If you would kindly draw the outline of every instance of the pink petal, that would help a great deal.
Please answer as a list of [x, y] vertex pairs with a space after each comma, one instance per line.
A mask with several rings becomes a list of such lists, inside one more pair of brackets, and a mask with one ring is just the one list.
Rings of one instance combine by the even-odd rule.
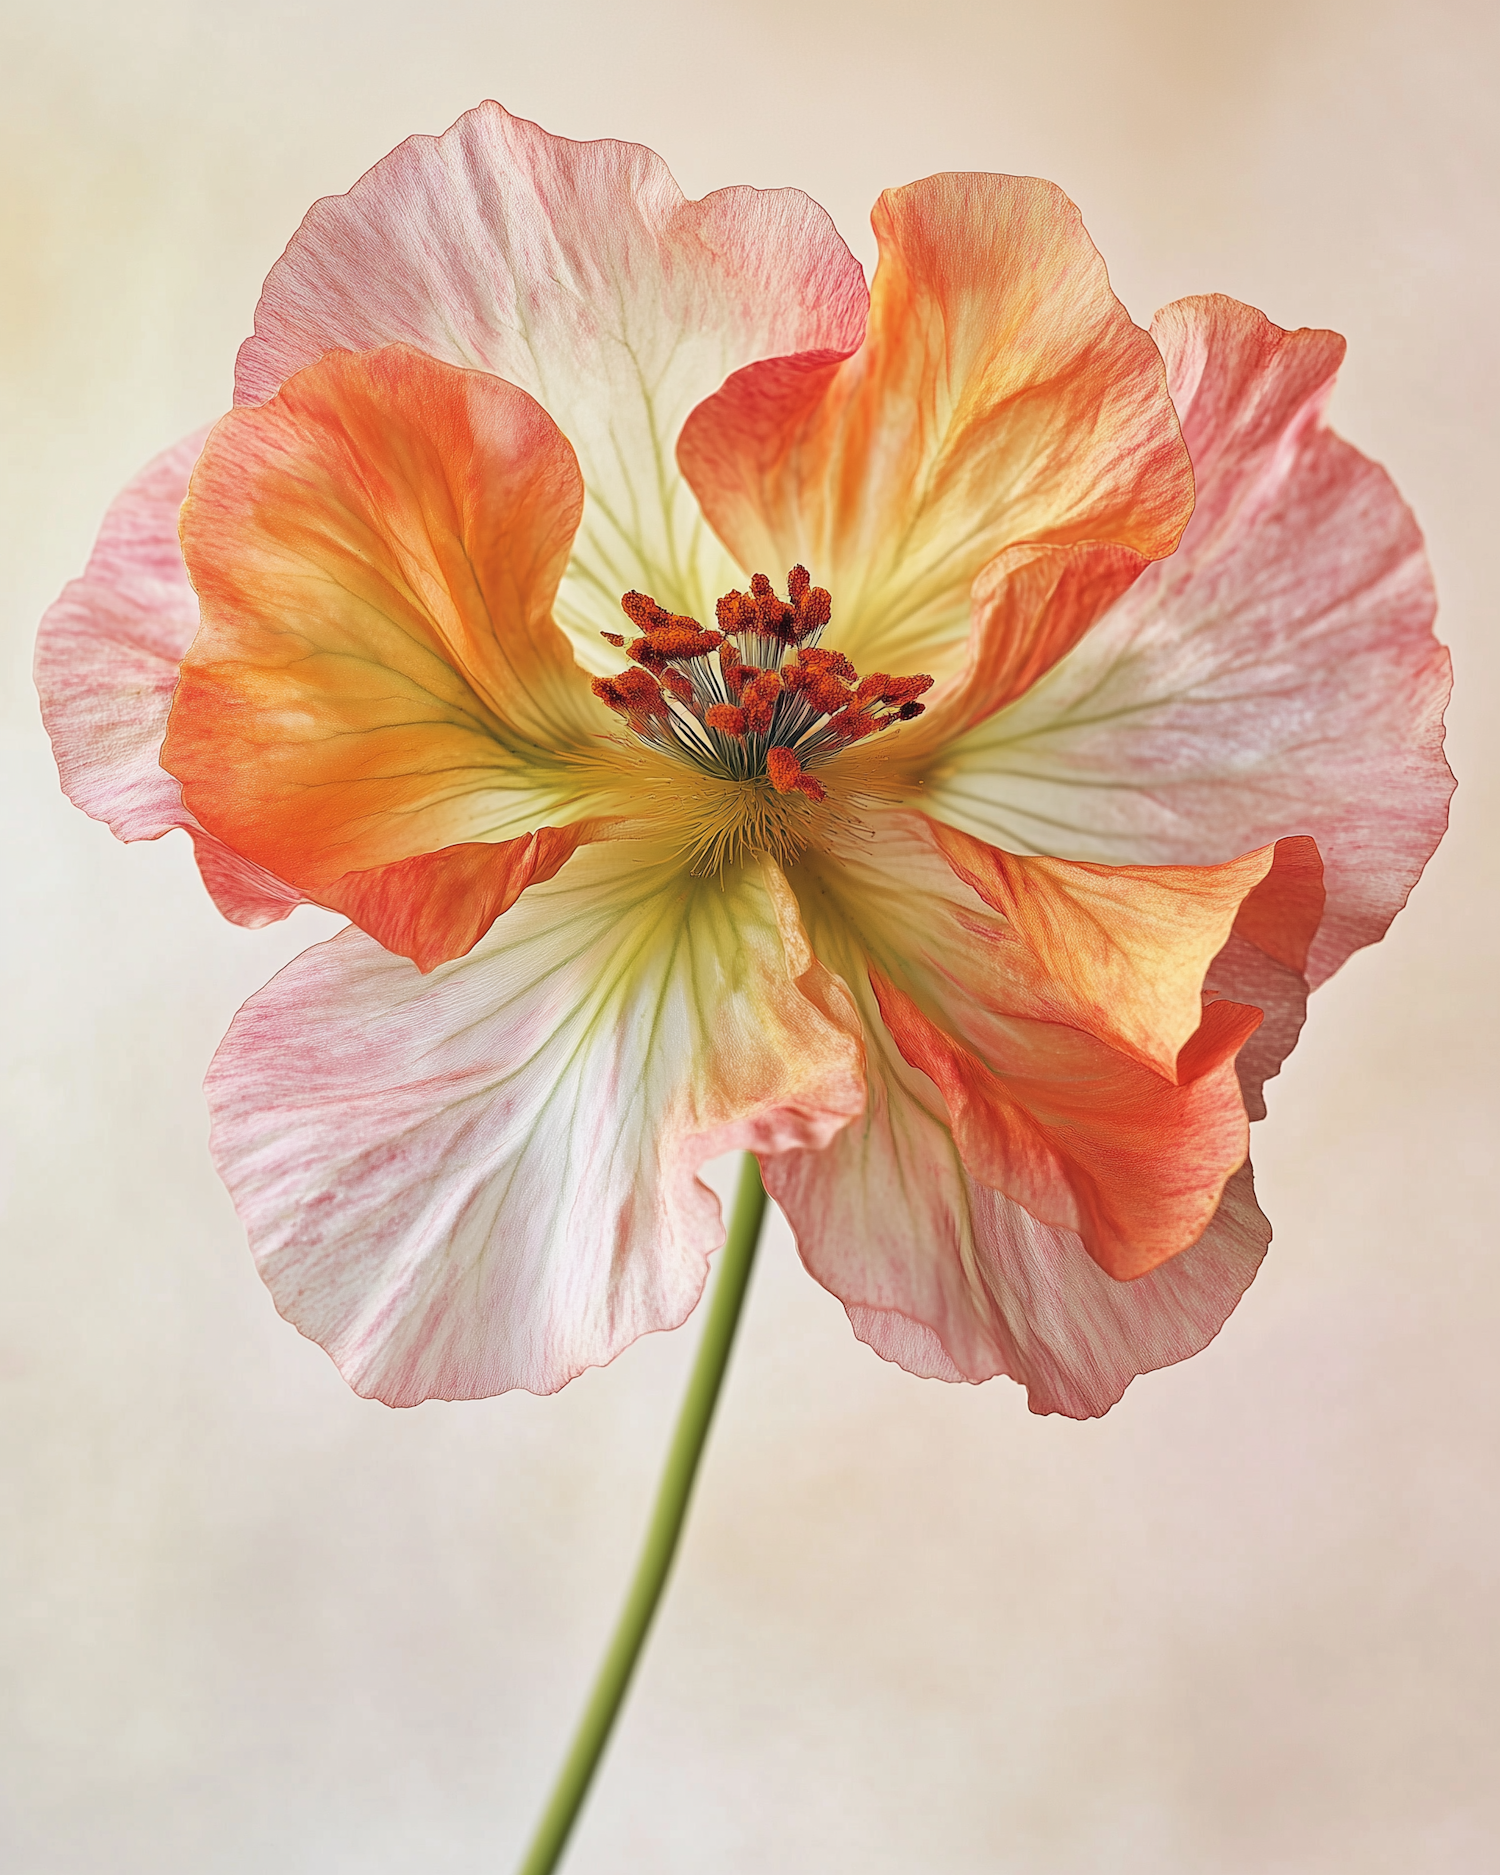
[[330, 1353], [356, 1390], [393, 1404], [490, 1395], [516, 1386], [547, 1393], [643, 1334], [679, 1324], [693, 1307], [723, 1229], [716, 1199], [694, 1175], [705, 1159], [735, 1148], [818, 1153], [862, 1108], [863, 1076], [857, 1021], [841, 988], [809, 953], [789, 890], [774, 867], [694, 881], [663, 855], [623, 842], [584, 847], [553, 881], [533, 886], [468, 956], [425, 977], [354, 929], [302, 955], [243, 1009], [208, 1076], [215, 1154], [279, 1309]]
[[197, 630], [199, 613], [178, 544], [178, 517], [190, 474], [208, 432], [204, 427], [157, 457], [129, 483], [109, 508], [82, 578], [70, 582], [41, 621], [34, 672], [64, 791], [74, 803], [125, 841], [154, 840], [176, 826], [189, 830], [206, 887], [225, 916], [242, 925], [260, 926], [283, 918], [302, 898], [296, 890], [205, 832], [183, 805], [180, 784], [160, 767], [159, 756], [182, 657]]
[[[909, 1371], [952, 1380], [1009, 1374], [1029, 1388], [1033, 1409], [1083, 1416], [1105, 1412], [1135, 1374], [1191, 1356], [1213, 1337], [1250, 1281], [1270, 1238], [1244, 1160], [1245, 1113], [1233, 1083], [1259, 1108], [1259, 1085], [1294, 1041], [1306, 994], [1301, 969], [1321, 911], [1320, 863], [1310, 840], [1290, 840], [1219, 880], [1187, 879], [1194, 897], [1239, 876], [1233, 931], [1209, 965], [1201, 1027], [1166, 1078], [1090, 1041], [1067, 1024], [1097, 1025], [1085, 1005], [1061, 1015], [1091, 967], [1086, 955], [1067, 964], [1080, 983], [1050, 991], [1017, 950], [1031, 939], [983, 909], [938, 861], [939, 851], [915, 816], [893, 815], [831, 874], [806, 865], [792, 871], [818, 955], [849, 982], [867, 1029], [868, 1112], [820, 1153], [794, 1152], [766, 1162], [767, 1183], [792, 1222], [806, 1266], [845, 1303], [857, 1334]], [[1135, 949], [1153, 930], [1158, 949], [1185, 945], [1202, 980], [1201, 933], [1219, 922], [1206, 903], [1185, 905], [1178, 931], [1148, 877], [1144, 924], [1123, 923], [1121, 941]], [[1066, 913], [1072, 878], [1064, 868], [1056, 912]], [[1159, 1237], [1177, 1252], [1148, 1269]], [[1080, 1111], [1059, 1127], [1059, 1110], [1077, 1095]], [[1030, 1021], [1050, 1000], [1059, 1004], [1050, 1021]]]
[[[997, 1297], [995, 1337], [1000, 1367], [1025, 1387], [1032, 1412], [1061, 1414], [1077, 1419], [1101, 1416], [1120, 1399], [1133, 1377], [1189, 1359], [1212, 1341], [1248, 1287], [1270, 1243], [1270, 1228], [1255, 1202], [1253, 1176], [1248, 1163], [1228, 1182], [1213, 1222], [1196, 1245], [1133, 1283], [1116, 1283], [1099, 1271], [1073, 1234], [1040, 1224], [1000, 1195], [969, 1182], [970, 1225], [991, 1293]], [[895, 1307], [848, 1307], [853, 1332], [884, 1358], [925, 1377], [954, 1381], [971, 1378], [958, 1371], [933, 1331]]]
[[1178, 553], [1150, 568], [1068, 655], [1022, 699], [967, 734], [949, 749], [923, 803], [932, 813], [1002, 847], [1115, 863], [1188, 864], [1221, 861], [1291, 832], [1312, 835], [1324, 859], [1328, 906], [1308, 961], [1308, 980], [1322, 981], [1356, 948], [1380, 938], [1442, 835], [1453, 780], [1440, 750], [1450, 661], [1433, 636], [1434, 592], [1417, 525], [1384, 471], [1325, 428], [1322, 414], [1344, 346], [1331, 332], [1283, 332], [1246, 305], [1218, 297], [1177, 302], [1155, 322], [1198, 481], [1198, 506]]
[[1189, 1358], [1212, 1340], [1254, 1277], [1271, 1234], [1255, 1204], [1249, 1164], [1229, 1179], [1212, 1220], [1197, 1243], [1134, 1281], [1118, 1282], [1099, 1269], [1074, 1231], [1039, 1222], [1003, 1193], [987, 1189], [966, 1173], [935, 1089], [873, 1025], [867, 1043], [870, 1084], [868, 1115], [817, 1152], [797, 1150], [765, 1160], [766, 1186], [788, 1217], [808, 1271], [845, 1304], [855, 1333], [888, 1360], [925, 1377], [978, 1382], [1005, 1373], [1026, 1388], [1032, 1411], [1082, 1418], [1106, 1413], [1136, 1375]]
[[268, 278], [237, 372], [238, 401], [263, 402], [294, 372], [334, 346], [364, 351], [399, 339], [449, 363], [486, 368], [530, 392], [556, 420], [576, 450], [589, 497], [558, 617], [593, 654], [600, 629], [618, 629], [618, 597], [633, 586], [650, 591], [669, 608], [704, 617], [740, 572], [707, 530], [676, 468], [674, 446], [686, 414], [734, 369], [758, 357], [855, 344], [868, 302], [863, 275], [822, 210], [798, 191], [732, 188], [689, 203], [657, 155], [632, 143], [568, 141], [486, 102], [462, 116], [444, 136], [409, 138], [343, 195], [317, 202]]

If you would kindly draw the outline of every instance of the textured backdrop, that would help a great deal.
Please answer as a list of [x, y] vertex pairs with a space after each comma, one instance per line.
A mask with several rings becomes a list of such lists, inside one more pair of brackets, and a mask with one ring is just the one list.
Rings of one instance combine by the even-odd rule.
[[198, 886], [185, 839], [126, 850], [60, 799], [27, 674], [35, 617], [82, 564], [106, 501], [146, 457], [224, 407], [260, 280], [313, 197], [342, 188], [410, 131], [436, 131], [485, 94], [561, 133], [650, 142], [693, 195], [736, 180], [806, 187], [869, 261], [868, 207], [880, 187], [950, 166], [1046, 174], [1073, 194], [1137, 318], [1179, 294], [1218, 289], [1351, 340], [1334, 422], [1393, 472], [1428, 531], [1459, 679], [1449, 751], [1461, 778], [1452, 833], [1391, 937], [1325, 988], [1258, 1135], [1257, 1168], [1278, 1236], [1265, 1270], [1217, 1343], [1189, 1365], [1139, 1381], [1101, 1424], [1033, 1420], [1008, 1382], [955, 1390], [884, 1367], [771, 1233], [675, 1585], [569, 1864], [569, 1875], [1474, 1875], [1500, 1860], [1496, 1599], [1499, 1268], [1493, 1219], [1497, 767], [1495, 601], [1500, 13], [1482, 0], [1149, 0], [1020, 6], [811, 0], [372, 4], [137, 0], [131, 6], [6, 1], [0, 20], [0, 363], [4, 373], [3, 547], [6, 1208], [0, 1372], [1, 1532], [0, 1862], [16, 1875], [390, 1875], [506, 1868], [540, 1802], [623, 1586], [695, 1329], [649, 1341], [559, 1396], [392, 1412], [348, 1394], [324, 1355], [276, 1318], [207, 1159], [200, 1075], [239, 1000], [334, 921], [311, 911], [260, 934], [220, 923]]

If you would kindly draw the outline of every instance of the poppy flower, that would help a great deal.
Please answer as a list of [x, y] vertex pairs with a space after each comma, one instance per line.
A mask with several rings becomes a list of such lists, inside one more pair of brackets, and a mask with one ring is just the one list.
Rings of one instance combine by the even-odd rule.
[[690, 203], [649, 150], [557, 139], [487, 103], [438, 138], [415, 137], [309, 216], [268, 278], [225, 419], [155, 461], [112, 508], [88, 568], [47, 614], [37, 662], [45, 713], [68, 794], [128, 840], [186, 827], [220, 909], [255, 925], [311, 900], [352, 922], [285, 968], [236, 1018], [208, 1076], [215, 1154], [281, 1313], [327, 1349], [355, 1389], [395, 1404], [555, 1387], [692, 1311], [724, 1226], [698, 1169], [731, 1148], [754, 1151], [811, 1273], [844, 1303], [857, 1336], [914, 1373], [954, 1380], [1011, 1374], [1039, 1412], [1103, 1413], [1137, 1374], [1196, 1353], [1236, 1306], [1270, 1239], [1250, 1182], [1247, 1124], [1300, 1029], [1308, 990], [1383, 932], [1442, 835], [1451, 780], [1440, 749], [1448, 676], [1420, 534], [1389, 479], [1323, 422], [1343, 343], [1217, 296], [1176, 302], [1143, 331], [1118, 303], [1074, 206], [1050, 183], [990, 175], [940, 175], [881, 196], [872, 286], [820, 208], [795, 190], [727, 189]]

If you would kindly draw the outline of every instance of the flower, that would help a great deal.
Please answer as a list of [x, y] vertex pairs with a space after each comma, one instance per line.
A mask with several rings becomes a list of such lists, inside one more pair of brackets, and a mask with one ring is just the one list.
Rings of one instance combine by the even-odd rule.
[[186, 827], [220, 908], [253, 925], [311, 899], [353, 922], [291, 964], [237, 1016], [208, 1076], [215, 1153], [278, 1306], [363, 1391], [395, 1404], [556, 1386], [693, 1309], [723, 1224], [697, 1169], [729, 1148], [753, 1149], [809, 1267], [876, 1351], [920, 1375], [1022, 1381], [1035, 1411], [1102, 1413], [1135, 1375], [1201, 1349], [1233, 1309], [1269, 1242], [1248, 1169], [1248, 1119], [1299, 1033], [1308, 989], [1385, 930], [1442, 834], [1451, 782], [1440, 748], [1448, 674], [1419, 533], [1388, 478], [1322, 423], [1343, 343], [1220, 297], [1179, 301], [1142, 332], [1119, 305], [1074, 207], [1049, 183], [988, 175], [935, 176], [880, 198], [873, 288], [816, 205], [792, 190], [729, 189], [690, 203], [648, 150], [559, 140], [489, 104], [396, 150], [343, 196], [317, 203], [267, 281], [227, 418], [155, 461], [111, 509], [92, 560], [44, 621], [38, 678], [65, 788], [127, 840]]

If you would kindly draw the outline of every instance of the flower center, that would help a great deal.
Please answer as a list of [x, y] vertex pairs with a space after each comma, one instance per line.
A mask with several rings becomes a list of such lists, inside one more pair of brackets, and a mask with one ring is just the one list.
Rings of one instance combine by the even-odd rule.
[[787, 575], [787, 599], [778, 598], [766, 574], [753, 575], [748, 593], [734, 590], [717, 600], [715, 631], [689, 617], [669, 613], [648, 595], [633, 591], [622, 596], [622, 609], [642, 634], [627, 645], [623, 634], [602, 633], [610, 644], [624, 648], [634, 667], [593, 681], [594, 695], [623, 717], [639, 741], [685, 761], [712, 785], [689, 795], [706, 813], [703, 833], [691, 843], [714, 866], [750, 847], [765, 847], [784, 860], [804, 844], [810, 829], [805, 804], [825, 804], [829, 789], [814, 770], [850, 745], [923, 713], [919, 697], [933, 685], [931, 676], [860, 675], [843, 653], [818, 647], [831, 618], [831, 596], [798, 564]]

